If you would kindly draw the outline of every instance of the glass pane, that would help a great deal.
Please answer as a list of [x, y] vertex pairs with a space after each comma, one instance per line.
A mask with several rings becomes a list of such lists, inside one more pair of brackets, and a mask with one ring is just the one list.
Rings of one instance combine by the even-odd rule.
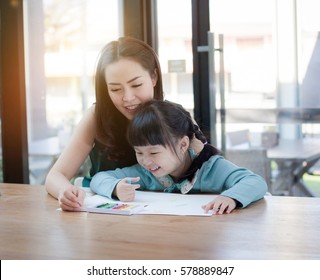
[[231, 108], [248, 107], [256, 108], [258, 106], [271, 108], [276, 106], [275, 99], [275, 94], [276, 78], [275, 74], [276, 66], [275, 62], [274, 29], [274, 19], [275, 7], [272, 1], [265, 0], [261, 1], [247, 0], [243, 1], [231, 0], [224, 1], [210, 0], [210, 20], [211, 32], [224, 35], [224, 58], [226, 81], [226, 105]]
[[[193, 63], [192, 48], [191, 1], [179, 0], [172, 1], [170, 0], [157, 1], [158, 16], [158, 28], [159, 48], [158, 52], [163, 75], [164, 90], [166, 99], [179, 103], [192, 112], [194, 107], [193, 92]], [[177, 17], [177, 11], [179, 11], [179, 17]]]
[[[319, 92], [320, 84], [319, 78], [320, 68], [320, 20], [317, 12], [320, 8], [320, 3], [312, 0], [305, 1], [298, 1], [297, 10], [298, 17], [300, 18], [298, 33], [298, 37], [301, 41], [297, 44], [300, 46], [299, 52], [300, 64], [299, 72], [300, 94], [301, 108], [320, 108], [320, 96]], [[306, 123], [302, 125], [302, 131], [305, 136], [312, 137], [320, 137], [320, 129], [319, 118], [317, 122]]]
[[[253, 145], [261, 146], [261, 136], [263, 132], [268, 132], [276, 133], [276, 123], [265, 122], [268, 118], [261, 117], [261, 109], [269, 109], [273, 110], [277, 105], [276, 94], [276, 58], [274, 34], [275, 16], [275, 8], [274, 1], [262, 0], [264, 1], [246, 0], [228, 0], [224, 1], [214, 0], [210, 0], [210, 25], [211, 31], [216, 35], [223, 34], [223, 42], [224, 74], [220, 73], [220, 64], [219, 55], [216, 51], [215, 58], [215, 67], [217, 74], [217, 81], [219, 81], [219, 74], [223, 75], [224, 81], [224, 94], [227, 117], [226, 129], [227, 133], [227, 146], [231, 146], [232, 142], [229, 136], [229, 132], [240, 132], [235, 134], [250, 133], [242, 145], [248, 145], [249, 138]], [[218, 108], [221, 108], [220, 92], [217, 87], [216, 99]], [[221, 136], [220, 132], [221, 128], [218, 127], [218, 144]], [[216, 38], [216, 49], [220, 47]]]
[[119, 0], [74, 0], [70, 1], [58, 0], [25, 0], [25, 28], [27, 88], [28, 111], [28, 128], [30, 179], [30, 183], [43, 183], [47, 172], [56, 159], [68, 140], [74, 127], [87, 109], [95, 101], [93, 76], [98, 53], [106, 43], [119, 37]]

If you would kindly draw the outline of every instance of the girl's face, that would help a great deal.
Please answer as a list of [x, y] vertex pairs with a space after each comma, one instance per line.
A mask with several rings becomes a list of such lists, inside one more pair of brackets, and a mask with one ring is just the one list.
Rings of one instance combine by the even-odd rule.
[[133, 117], [138, 107], [145, 102], [154, 98], [154, 87], [157, 81], [157, 77], [156, 73], [151, 77], [148, 71], [143, 68], [140, 64], [132, 60], [122, 59], [118, 61], [108, 65], [105, 70], [105, 76], [110, 97], [115, 106], [127, 119], [131, 120]]
[[177, 143], [176, 148], [176, 153], [169, 148], [161, 145], [135, 146], [136, 157], [139, 164], [154, 175], [156, 177], [162, 177], [168, 175], [176, 178], [183, 174], [189, 167], [190, 161], [186, 160], [186, 156], [188, 155], [187, 150], [189, 146], [189, 141], [187, 137], [184, 137]]

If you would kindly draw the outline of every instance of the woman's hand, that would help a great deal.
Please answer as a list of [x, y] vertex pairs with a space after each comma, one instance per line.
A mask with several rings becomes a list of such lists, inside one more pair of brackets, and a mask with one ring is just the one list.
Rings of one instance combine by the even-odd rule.
[[207, 204], [202, 206], [206, 213], [210, 210], [214, 211], [213, 212], [213, 214], [224, 214], [224, 213], [228, 214], [232, 212], [236, 207], [236, 201], [230, 197], [219, 195], [212, 201]]
[[79, 211], [83, 204], [86, 195], [85, 191], [81, 189], [78, 187], [71, 185], [68, 186], [68, 187], [59, 191], [59, 194], [58, 199], [61, 209], [67, 211]]
[[140, 186], [139, 184], [132, 184], [133, 182], [137, 182], [141, 179], [138, 177], [134, 178], [125, 178], [119, 181], [114, 191], [114, 195], [121, 201], [127, 202], [132, 201], [134, 200], [135, 196], [135, 190], [141, 187]]

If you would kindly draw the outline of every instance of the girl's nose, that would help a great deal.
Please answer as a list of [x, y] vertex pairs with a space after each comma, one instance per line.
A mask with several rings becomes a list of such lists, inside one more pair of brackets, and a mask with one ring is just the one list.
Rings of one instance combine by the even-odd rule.
[[151, 165], [152, 163], [151, 159], [147, 157], [143, 156], [145, 157], [143, 157], [140, 159], [141, 163], [142, 166], [147, 167]]

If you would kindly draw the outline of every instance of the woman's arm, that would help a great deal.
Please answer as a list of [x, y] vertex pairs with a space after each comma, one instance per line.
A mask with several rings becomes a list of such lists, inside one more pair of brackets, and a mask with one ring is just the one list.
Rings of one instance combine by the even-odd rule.
[[49, 172], [46, 178], [45, 185], [47, 192], [59, 200], [60, 205], [63, 210], [75, 210], [82, 205], [85, 195], [84, 191], [72, 185], [70, 181], [77, 173], [89, 154], [93, 146], [96, 133], [94, 111], [94, 105], [87, 112], [76, 128], [68, 144], [54, 165]]

